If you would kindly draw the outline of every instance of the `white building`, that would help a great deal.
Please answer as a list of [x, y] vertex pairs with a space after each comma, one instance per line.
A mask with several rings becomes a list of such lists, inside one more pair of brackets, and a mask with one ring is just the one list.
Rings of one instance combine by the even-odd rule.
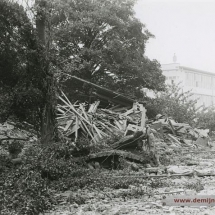
[[165, 64], [161, 65], [161, 70], [162, 68], [163, 73], [166, 77], [166, 82], [167, 84], [176, 83], [176, 84], [181, 83], [180, 85], [182, 88], [184, 92], [192, 90], [193, 95], [193, 99], [199, 99], [197, 103], [197, 106], [205, 105], [207, 107], [214, 105], [215, 105], [215, 73], [208, 72], [183, 66], [179, 66], [181, 65], [177, 63], [172, 63], [170, 64]]

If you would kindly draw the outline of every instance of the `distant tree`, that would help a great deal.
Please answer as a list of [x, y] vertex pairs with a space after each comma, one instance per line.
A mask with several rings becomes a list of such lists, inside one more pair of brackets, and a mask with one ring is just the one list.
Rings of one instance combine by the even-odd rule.
[[[53, 41], [52, 51], [53, 55], [58, 57], [52, 59], [56, 70], [85, 79], [120, 92], [124, 93], [133, 97], [143, 97], [139, 94], [142, 87], [159, 90], [163, 90], [165, 79], [161, 72], [159, 62], [150, 60], [144, 56], [146, 43], [153, 36], [135, 16], [133, 8], [135, 1], [131, 0], [69, 0], [65, 1], [61, 0], [55, 0], [53, 2], [52, 19]], [[89, 88], [84, 88], [74, 82], [68, 82], [67, 87], [70, 86], [73, 96], [75, 96], [75, 89], [78, 89], [77, 94], [80, 98], [81, 89], [85, 94], [89, 94]], [[58, 77], [61, 81], [69, 79], [69, 76], [64, 76], [61, 72]]]
[[168, 85], [165, 91], [164, 92], [156, 93], [154, 99], [149, 99], [146, 106], [147, 110], [148, 117], [151, 118], [155, 117], [158, 114], [164, 114], [167, 116], [171, 117], [178, 122], [184, 123], [195, 124], [194, 120], [197, 116], [197, 113], [199, 109], [196, 105], [197, 101], [197, 100], [192, 99], [192, 94], [190, 91], [186, 92], [183, 92], [179, 85], [174, 84], [172, 85]]

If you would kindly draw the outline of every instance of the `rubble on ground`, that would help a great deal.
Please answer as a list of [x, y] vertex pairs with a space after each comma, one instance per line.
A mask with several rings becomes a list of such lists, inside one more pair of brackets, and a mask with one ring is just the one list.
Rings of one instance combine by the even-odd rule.
[[[76, 80], [91, 85], [97, 90], [94, 93], [96, 99], [90, 104], [77, 102], [75, 103], [70, 102], [66, 95], [62, 92], [57, 107], [57, 116], [58, 128], [60, 135], [74, 146], [74, 157], [86, 156], [85, 160], [88, 162], [98, 162], [102, 167], [117, 168], [117, 163], [121, 158], [125, 159], [127, 163], [141, 163], [143, 166], [147, 164], [154, 166], [158, 166], [161, 164], [160, 159], [164, 154], [167, 157], [175, 153], [177, 154], [177, 150], [183, 150], [184, 153], [198, 150], [210, 146], [210, 140], [207, 129], [192, 128], [188, 123], [179, 123], [170, 117], [159, 114], [153, 119], [148, 119], [146, 115], [146, 110], [143, 103], [135, 101], [120, 94], [78, 78]], [[37, 136], [30, 124], [25, 124], [21, 126], [17, 123], [10, 121], [0, 125], [0, 142], [19, 140], [17, 141], [32, 142], [37, 140]], [[90, 140], [90, 146], [97, 146], [98, 151], [88, 151], [83, 154], [76, 144], [81, 136]], [[114, 161], [115, 165], [111, 165]]]
[[[78, 149], [77, 142], [81, 137], [87, 137], [90, 141], [90, 146], [98, 146], [99, 150], [90, 152], [79, 157], [81, 153], [74, 157], [74, 162], [83, 158], [88, 163], [87, 167], [98, 173], [89, 180], [101, 180], [103, 185], [109, 178], [113, 181], [119, 181], [118, 184], [123, 180], [129, 182], [128, 188], [110, 188], [106, 187], [102, 190], [96, 189], [92, 190], [90, 187], [86, 186], [81, 190], [68, 192], [63, 194], [59, 194], [59, 204], [56, 210], [46, 214], [70, 214], [75, 212], [83, 214], [140, 214], [148, 212], [154, 214], [184, 214], [189, 212], [191, 214], [206, 214], [204, 208], [184, 207], [167, 207], [162, 204], [162, 197], [178, 194], [212, 195], [214, 191], [214, 181], [210, 180], [215, 176], [214, 166], [215, 160], [211, 158], [214, 152], [209, 147], [210, 143], [207, 129], [194, 128], [188, 124], [184, 123], [178, 123], [170, 117], [158, 114], [154, 119], [147, 119], [144, 104], [133, 101], [113, 92], [106, 91], [101, 89], [96, 93], [99, 98], [91, 104], [83, 103], [71, 103], [64, 93], [59, 98], [60, 102], [57, 107], [58, 113], [58, 128], [60, 133], [65, 140], [69, 141], [74, 145], [74, 149]], [[36, 135], [22, 128], [18, 128], [16, 123], [10, 122], [0, 125], [0, 141], [10, 141], [17, 140], [29, 142], [36, 140]], [[101, 105], [103, 99], [111, 101], [112, 105], [105, 107]], [[214, 214], [215, 209], [211, 207], [207, 210], [207, 214]], [[161, 159], [178, 159], [167, 164]], [[131, 183], [127, 179], [138, 179], [138, 183]], [[108, 171], [100, 168], [117, 169], [117, 170]], [[118, 137], [110, 141], [106, 140], [113, 136]], [[201, 157], [197, 154], [201, 152]], [[88, 174], [83, 176], [87, 178]], [[113, 98], [109, 98], [110, 94]]]
[[[208, 130], [193, 128], [188, 124], [184, 123], [178, 123], [172, 118], [160, 114], [151, 120], [147, 119], [146, 110], [143, 103], [139, 103], [127, 98], [122, 95], [96, 85], [81, 79], [76, 80], [93, 85], [97, 90], [97, 92], [93, 94], [97, 95], [97, 99], [91, 104], [77, 102], [72, 104], [63, 91], [59, 97], [60, 102], [57, 107], [58, 113], [58, 127], [60, 134], [75, 145], [77, 140], [82, 136], [89, 138], [92, 146], [94, 144], [98, 145], [102, 143], [105, 145], [99, 152], [98, 154], [91, 155], [85, 160], [103, 163], [102, 160], [113, 160], [116, 156], [115, 163], [121, 157], [119, 151], [122, 154], [126, 152], [135, 155], [139, 159], [130, 159], [126, 156], [123, 157], [129, 161], [137, 162], [141, 160], [143, 164], [149, 163], [155, 166], [160, 165], [159, 158], [159, 154], [170, 152], [172, 147], [175, 151], [175, 148], [181, 149], [181, 148], [190, 150], [190, 147], [194, 149], [209, 146], [209, 141]], [[106, 139], [114, 135], [119, 138], [113, 142], [106, 144]], [[101, 103], [105, 100], [111, 104], [106, 108], [102, 107]], [[154, 162], [150, 161], [150, 156]], [[115, 153], [117, 149], [117, 155]]]
[[194, 147], [205, 146], [209, 146], [209, 137], [208, 132], [209, 134], [209, 129], [202, 129], [192, 128], [189, 124], [183, 123], [178, 123], [174, 121], [175, 120], [170, 117], [168, 117], [164, 115], [158, 114], [155, 119], [151, 121], [150, 126], [151, 129], [153, 129], [161, 135], [158, 136], [164, 139], [164, 140], [170, 142], [172, 146], [173, 145], [180, 147]]
[[[188, 206], [170, 206], [163, 204], [164, 200], [164, 197], [169, 198], [182, 195], [187, 197], [194, 196], [198, 197], [202, 195], [206, 196], [213, 195], [214, 191], [214, 176], [201, 177], [200, 174], [205, 174], [212, 173], [213, 167], [215, 163], [214, 153], [209, 157], [207, 152], [205, 155], [203, 153], [192, 158], [190, 161], [197, 162], [197, 165], [191, 167], [185, 166], [180, 163], [164, 167], [145, 168], [137, 172], [130, 171], [126, 176], [124, 171], [119, 171], [107, 172], [105, 176], [100, 175], [101, 181], [110, 179], [121, 181], [125, 181], [129, 178], [139, 178], [138, 183], [131, 183], [128, 187], [124, 188], [115, 189], [107, 187], [101, 190], [97, 189], [96, 190], [86, 187], [77, 191], [68, 191], [58, 194], [59, 204], [54, 210], [47, 213], [48, 215], [61, 214], [70, 214], [72, 211], [83, 214], [163, 214], [190, 214], [195, 215], [199, 214], [204, 215], [211, 215], [215, 213], [215, 206], [209, 206], [196, 205]], [[191, 174], [189, 173], [197, 171], [200, 175]], [[162, 174], [167, 176], [163, 177], [156, 177]], [[145, 172], [147, 172], [147, 177], [143, 177]], [[160, 169], [163, 171], [159, 173]]]
[[57, 109], [59, 113], [57, 118], [59, 126], [59, 130], [64, 136], [70, 137], [74, 134], [75, 138], [74, 140], [75, 142], [78, 138], [80, 131], [90, 138], [93, 143], [97, 143], [106, 137], [115, 134], [120, 134], [126, 136], [130, 133], [140, 131], [145, 134], [145, 109], [142, 104], [134, 103], [132, 108], [127, 110], [119, 107], [113, 107], [106, 109], [98, 108], [99, 102], [98, 100], [89, 106], [88, 111], [86, 105], [87, 104], [82, 103], [74, 105], [73, 106], [64, 93], [63, 96], [58, 98], [64, 103], [62, 105], [58, 105]]
[[[28, 141], [32, 142], [36, 140], [37, 140], [37, 136], [34, 131], [31, 127], [33, 127], [32, 126], [26, 123], [22, 123], [25, 125], [19, 126], [19, 123], [17, 123], [10, 121], [8, 121], [0, 125], [0, 141], [10, 141], [14, 140], [23, 141]], [[27, 126], [31, 128], [29, 129], [26, 129]]]

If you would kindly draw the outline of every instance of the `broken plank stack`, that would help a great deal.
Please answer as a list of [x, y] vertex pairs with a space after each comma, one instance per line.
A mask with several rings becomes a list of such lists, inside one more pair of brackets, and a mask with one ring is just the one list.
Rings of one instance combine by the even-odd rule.
[[96, 143], [100, 141], [104, 138], [111, 135], [115, 134], [119, 134], [123, 136], [138, 131], [144, 131], [145, 127], [145, 109], [142, 104], [134, 103], [133, 107], [129, 110], [117, 107], [113, 107], [109, 109], [98, 108], [100, 102], [97, 101], [87, 106], [86, 103], [72, 104], [62, 91], [62, 96], [58, 96], [61, 102], [62, 103], [57, 105], [58, 116], [57, 118], [59, 131], [66, 137], [74, 137], [74, 141], [75, 143], [81, 133], [83, 134], [91, 139], [92, 142]]

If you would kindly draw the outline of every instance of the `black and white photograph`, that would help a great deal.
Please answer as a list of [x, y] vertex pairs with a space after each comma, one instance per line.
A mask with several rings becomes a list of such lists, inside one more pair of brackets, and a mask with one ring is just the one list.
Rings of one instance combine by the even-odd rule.
[[0, 215], [215, 215], [215, 0], [0, 0]]

